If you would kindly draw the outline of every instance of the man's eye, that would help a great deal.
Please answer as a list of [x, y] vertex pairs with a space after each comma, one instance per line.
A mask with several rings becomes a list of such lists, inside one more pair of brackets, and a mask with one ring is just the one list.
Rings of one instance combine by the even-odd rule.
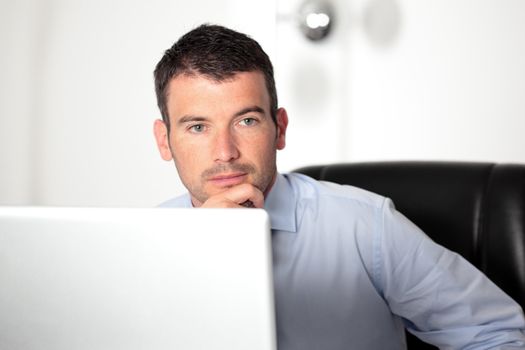
[[198, 124], [190, 126], [189, 130], [192, 132], [196, 133], [200, 133], [204, 131], [205, 130], [205, 126], [202, 124]]
[[251, 126], [256, 124], [256, 119], [252, 118], [245, 118], [240, 121], [241, 126], [242, 125], [247, 126]]

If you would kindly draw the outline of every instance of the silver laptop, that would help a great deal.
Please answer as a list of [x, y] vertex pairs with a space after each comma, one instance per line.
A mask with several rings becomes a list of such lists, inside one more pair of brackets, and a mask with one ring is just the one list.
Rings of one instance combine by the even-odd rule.
[[51, 349], [55, 350], [98, 349], [185, 349], [240, 349], [271, 350], [276, 349], [269, 221], [267, 214], [259, 209], [183, 209], [17, 208], [0, 208], [0, 349]]

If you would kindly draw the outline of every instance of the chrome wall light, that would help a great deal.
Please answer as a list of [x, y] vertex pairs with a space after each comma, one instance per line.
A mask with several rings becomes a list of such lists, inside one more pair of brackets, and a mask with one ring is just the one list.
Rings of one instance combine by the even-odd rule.
[[333, 6], [330, 2], [315, 0], [306, 0], [301, 4], [299, 11], [300, 28], [304, 35], [309, 39], [313, 41], [318, 41], [327, 37], [330, 33], [333, 26], [334, 16]]

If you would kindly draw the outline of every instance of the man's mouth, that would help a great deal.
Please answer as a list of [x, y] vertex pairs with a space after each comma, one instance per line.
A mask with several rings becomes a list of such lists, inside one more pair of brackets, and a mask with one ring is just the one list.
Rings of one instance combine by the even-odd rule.
[[247, 176], [247, 173], [230, 173], [226, 174], [218, 174], [213, 176], [208, 179], [208, 181], [212, 183], [213, 185], [221, 187], [229, 187], [234, 186], [240, 184], [244, 182]]

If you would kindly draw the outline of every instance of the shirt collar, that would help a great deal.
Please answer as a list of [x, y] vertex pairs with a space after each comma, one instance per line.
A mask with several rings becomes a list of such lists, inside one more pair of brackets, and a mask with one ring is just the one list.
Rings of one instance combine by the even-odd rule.
[[[277, 174], [275, 183], [273, 185], [265, 200], [265, 208], [270, 218], [271, 226], [272, 230], [276, 230], [293, 232], [297, 232], [296, 225], [296, 195], [292, 187], [285, 175]], [[187, 193], [183, 196], [176, 198], [178, 206], [192, 208], [191, 195]]]
[[277, 174], [275, 182], [265, 200], [265, 209], [270, 216], [271, 226], [273, 230], [296, 232], [296, 196], [291, 185], [285, 176], [280, 174]]

